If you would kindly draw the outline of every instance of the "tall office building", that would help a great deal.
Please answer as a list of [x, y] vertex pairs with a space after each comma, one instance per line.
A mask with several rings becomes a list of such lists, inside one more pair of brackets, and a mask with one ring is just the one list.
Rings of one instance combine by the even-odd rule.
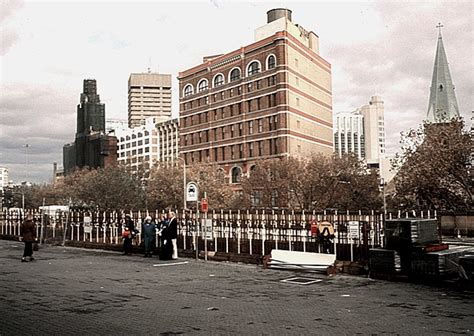
[[367, 163], [369, 167], [378, 168], [381, 163], [381, 159], [385, 157], [385, 138], [384, 115], [384, 104], [380, 96], [372, 96], [369, 103], [349, 113], [339, 113], [335, 115], [334, 138], [334, 150], [341, 156], [342, 154], [353, 153], [357, 155], [359, 159], [364, 159]]
[[332, 117], [331, 65], [319, 55], [319, 36], [292, 22], [292, 12], [287, 9], [274, 9], [267, 12], [267, 24], [255, 30], [255, 42], [225, 54], [205, 57], [203, 63], [179, 73], [180, 111], [180, 151], [187, 164], [202, 162], [216, 162], [224, 169], [231, 182], [238, 183], [242, 174], [248, 174], [257, 160], [290, 156], [306, 157], [313, 153], [331, 154], [333, 150]]
[[378, 168], [382, 158], [385, 156], [385, 136], [384, 113], [384, 103], [379, 96], [372, 96], [368, 104], [362, 106], [359, 110], [364, 119], [364, 128], [365, 150], [365, 158], [369, 167], [372, 166]]
[[171, 118], [171, 75], [167, 74], [149, 73], [132, 73], [129, 78], [128, 83], [128, 125], [130, 129], [137, 126], [144, 125], [147, 118], [153, 117], [163, 121]]
[[77, 107], [77, 129], [74, 143], [66, 144], [63, 148], [63, 160], [64, 174], [67, 175], [77, 168], [90, 167], [90, 168], [107, 167], [116, 163], [117, 153], [116, 144], [117, 142], [115, 137], [105, 135], [105, 105], [100, 102], [100, 97], [97, 93], [96, 79], [85, 79], [83, 85], [83, 92], [80, 96], [80, 103]]
[[336, 153], [340, 156], [344, 154], [352, 153], [356, 154], [359, 159], [365, 159], [365, 147], [364, 124], [364, 117], [357, 111], [348, 113], [346, 112], [335, 114], [334, 131], [334, 148]]
[[452, 81], [449, 69], [447, 58], [445, 51], [441, 34], [441, 29], [442, 25], [438, 24], [439, 32], [436, 52], [429, 100], [429, 105], [427, 115], [427, 120], [432, 123], [440, 123], [447, 122], [454, 118], [460, 118], [459, 110], [455, 93], [455, 88]]

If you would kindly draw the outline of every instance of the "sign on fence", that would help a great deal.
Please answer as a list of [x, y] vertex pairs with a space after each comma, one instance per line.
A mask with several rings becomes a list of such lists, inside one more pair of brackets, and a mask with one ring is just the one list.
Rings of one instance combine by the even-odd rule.
[[87, 216], [84, 216], [83, 222], [84, 226], [84, 233], [90, 233], [92, 232], [92, 228], [91, 223], [92, 222], [91, 217]]
[[356, 239], [360, 238], [359, 223], [359, 221], [349, 221], [347, 222], [348, 238], [352, 239]]
[[203, 228], [202, 231], [205, 232], [205, 239], [213, 239], [213, 230], [212, 219], [202, 219], [202, 224]]

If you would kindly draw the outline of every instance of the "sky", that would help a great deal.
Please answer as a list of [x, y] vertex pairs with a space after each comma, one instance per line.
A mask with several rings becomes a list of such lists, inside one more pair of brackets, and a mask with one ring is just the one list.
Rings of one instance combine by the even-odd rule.
[[474, 6], [472, 1], [275, 1], [122, 1], [34, 1], [0, 0], [0, 167], [8, 167], [10, 177], [15, 183], [27, 180], [36, 183], [52, 182], [53, 161], [62, 166], [62, 145], [74, 141], [76, 112], [84, 78], [96, 78], [98, 91], [106, 110], [106, 118], [127, 119], [127, 83], [130, 73], [151, 71], [172, 74], [173, 116], [178, 117], [178, 83], [176, 78], [179, 72], [201, 63], [203, 56], [229, 52], [254, 42], [254, 29], [266, 24], [266, 11], [281, 7], [291, 9], [293, 21], [316, 33], [320, 39], [320, 55], [332, 65], [333, 113], [352, 111], [369, 102], [372, 95], [381, 96], [385, 104], [386, 143], [389, 155], [399, 151], [400, 132], [418, 127], [426, 117], [438, 32], [437, 23], [443, 23], [442, 35], [461, 114], [469, 126], [474, 105]]

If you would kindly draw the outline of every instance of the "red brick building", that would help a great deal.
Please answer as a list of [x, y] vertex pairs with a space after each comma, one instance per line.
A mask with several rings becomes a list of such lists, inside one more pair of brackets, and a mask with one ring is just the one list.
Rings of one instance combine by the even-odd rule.
[[268, 12], [268, 23], [255, 31], [256, 42], [223, 55], [205, 57], [202, 64], [179, 73], [180, 105], [180, 152], [188, 165], [201, 162], [215, 162], [222, 166], [232, 183], [238, 183], [242, 174], [248, 174], [256, 160], [289, 156], [306, 156], [314, 152], [321, 152], [330, 155], [333, 151], [332, 120], [331, 65], [319, 55], [319, 39], [317, 35], [291, 22], [291, 11], [284, 9], [275, 9]]

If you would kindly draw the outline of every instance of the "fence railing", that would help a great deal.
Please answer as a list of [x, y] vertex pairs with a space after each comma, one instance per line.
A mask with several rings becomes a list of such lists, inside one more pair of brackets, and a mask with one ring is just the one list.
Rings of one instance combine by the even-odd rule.
[[[383, 245], [384, 215], [373, 211], [367, 212], [323, 212], [261, 211], [212, 211], [205, 213], [186, 211], [176, 211], [179, 224], [178, 249], [253, 255], [267, 255], [274, 249], [310, 252], [324, 252], [335, 253], [338, 260], [367, 261], [369, 249]], [[19, 236], [21, 223], [25, 215], [32, 214], [37, 227], [37, 237], [42, 241], [77, 241], [107, 244], [122, 244], [121, 236], [126, 214], [131, 214], [137, 229], [141, 231], [141, 224], [144, 218], [149, 215], [158, 220], [165, 215], [164, 211], [147, 212], [137, 211], [98, 211], [94, 212], [80, 211], [57, 211], [53, 213], [42, 213], [37, 210], [29, 210], [24, 213], [5, 210], [0, 215], [0, 235]], [[320, 235], [316, 235], [311, 226], [323, 222], [333, 223], [334, 235], [328, 248], [328, 240]], [[436, 218], [437, 213], [429, 212], [386, 214], [386, 218], [416, 217]], [[142, 244], [140, 232], [136, 238], [136, 244]], [[157, 235], [156, 247], [159, 247], [159, 240]]]

